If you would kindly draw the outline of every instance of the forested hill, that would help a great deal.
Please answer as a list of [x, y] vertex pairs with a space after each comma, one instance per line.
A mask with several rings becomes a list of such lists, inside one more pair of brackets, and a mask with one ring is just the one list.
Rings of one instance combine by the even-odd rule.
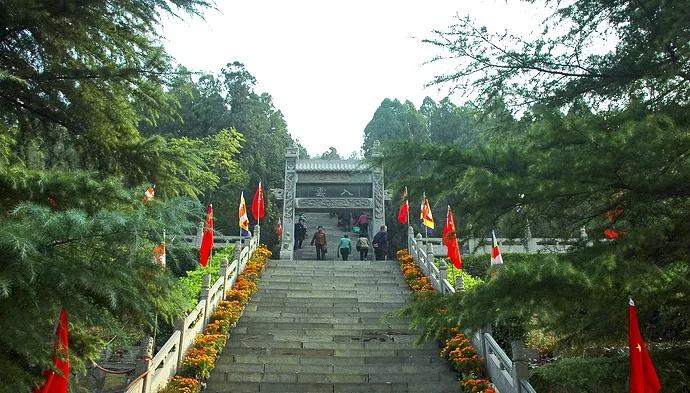
[[[64, 307], [70, 314], [70, 355], [75, 373], [97, 357], [105, 344], [129, 343], [153, 329], [154, 319], [168, 325], [180, 311], [183, 303], [175, 275], [193, 267], [196, 256], [176, 253], [174, 243], [169, 248], [168, 267], [162, 270], [151, 262], [153, 246], [161, 242], [166, 229], [168, 241], [183, 233], [194, 233], [208, 202], [215, 203], [216, 230], [231, 235], [238, 231], [236, 214], [241, 190], [249, 201], [259, 179], [267, 190], [282, 181], [284, 148], [293, 142], [284, 118], [267, 93], [255, 91], [256, 79], [229, 55], [229, 64], [215, 75], [200, 74], [176, 65], [162, 47], [157, 32], [162, 17], [203, 14], [210, 4], [204, 0], [158, 0], [91, 2], [25, 0], [0, 3], [0, 251], [0, 347], [0, 377], [7, 391], [27, 391], [41, 380], [41, 371], [51, 363], [53, 331], [58, 311]], [[142, 203], [144, 189], [155, 183], [154, 201]], [[275, 225], [276, 209], [269, 199], [267, 227]], [[270, 243], [273, 230], [262, 231]]]

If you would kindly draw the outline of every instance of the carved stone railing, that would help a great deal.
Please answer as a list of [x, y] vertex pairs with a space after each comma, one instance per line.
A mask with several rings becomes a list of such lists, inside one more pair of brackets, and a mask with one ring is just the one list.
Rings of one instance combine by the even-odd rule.
[[[537, 238], [496, 238], [503, 253], [564, 253], [570, 251], [573, 246], [582, 243], [583, 239]], [[492, 238], [468, 238], [466, 244], [470, 253], [487, 254], [491, 254], [492, 242]], [[443, 245], [442, 238], [420, 238], [423, 244], [431, 244], [434, 255], [443, 257], [447, 256], [445, 246]]]
[[[201, 222], [197, 229], [196, 235], [184, 235], [178, 236], [179, 242], [187, 244], [190, 246], [198, 248], [201, 244], [204, 222]], [[240, 236], [227, 236], [214, 234], [214, 241], [213, 248], [222, 248], [233, 245], [238, 241], [242, 241], [247, 238]]]
[[[487, 374], [500, 393], [536, 393], [527, 380], [528, 374], [524, 348], [520, 342], [512, 343], [513, 359], [509, 358], [503, 349], [499, 346], [491, 335], [491, 331], [487, 328], [468, 335], [478, 353], [483, 359]], [[464, 289], [461, 276], [456, 276], [455, 283], [448, 282], [447, 263], [443, 259], [437, 268], [435, 261], [435, 248], [432, 243], [437, 239], [423, 239], [420, 233], [416, 237], [413, 228], [408, 227], [408, 251], [418, 265], [429, 278], [431, 284], [440, 294], [453, 294]]]
[[250, 238], [245, 238], [243, 242], [238, 239], [235, 243], [235, 259], [230, 263], [227, 258], [223, 259], [218, 280], [211, 285], [208, 273], [204, 278], [199, 303], [185, 316], [178, 320], [177, 327], [165, 344], [153, 355], [153, 338], [146, 338], [137, 362], [136, 371], [137, 377], [125, 388], [125, 393], [156, 393], [165, 386], [176, 373], [180, 366], [184, 356], [194, 343], [196, 335], [203, 331], [209, 321], [211, 314], [223, 298], [227, 290], [231, 289], [236, 280], [259, 245], [259, 228], [257, 225], [254, 236]]

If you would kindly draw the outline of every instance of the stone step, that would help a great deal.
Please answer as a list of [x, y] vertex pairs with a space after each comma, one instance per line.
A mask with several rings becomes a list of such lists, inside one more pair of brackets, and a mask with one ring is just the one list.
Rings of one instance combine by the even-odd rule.
[[328, 266], [341, 268], [346, 267], [367, 267], [398, 266], [398, 261], [390, 260], [383, 260], [379, 261], [371, 260], [367, 260], [363, 261], [350, 259], [346, 262], [341, 259], [333, 260], [313, 260], [295, 259], [293, 260], [270, 260], [267, 266], [274, 267], [317, 267]]
[[[348, 316], [336, 316], [332, 317], [315, 315], [313, 316], [305, 315], [307, 316], [288, 317], [272, 316], [259, 316], [247, 313], [242, 318], [244, 323], [269, 323], [273, 324], [280, 323], [302, 323], [342, 325], [353, 325], [357, 324], [372, 325], [383, 323], [383, 316], [368, 317]], [[390, 323], [390, 321], [385, 322]]]
[[[284, 366], [268, 365], [265, 370], [249, 371], [240, 371], [236, 368], [225, 368], [221, 366], [209, 383], [217, 382], [221, 383], [230, 382], [274, 382], [297, 383], [387, 383], [402, 383], [410, 381], [432, 383], [444, 380], [449, 381], [457, 380], [457, 375], [449, 370], [445, 372], [440, 372], [435, 364], [422, 369], [414, 365], [399, 365], [390, 369], [370, 367], [368, 372], [365, 366], [297, 366], [298, 371], [293, 371]], [[273, 371], [274, 368], [285, 371]]]
[[299, 306], [306, 305], [310, 305], [319, 306], [331, 304], [335, 307], [340, 307], [350, 305], [384, 304], [388, 304], [393, 307], [397, 306], [399, 307], [405, 304], [410, 296], [382, 296], [360, 297], [315, 297], [311, 298], [305, 297], [300, 298], [290, 297], [265, 295], [259, 292], [253, 296], [252, 302], [264, 304], [277, 303], [291, 304]]
[[392, 286], [378, 287], [374, 286], [368, 287], [348, 288], [320, 287], [305, 288], [296, 285], [289, 288], [277, 288], [273, 287], [269, 284], [261, 287], [259, 292], [264, 295], [272, 294], [277, 296], [280, 295], [288, 297], [319, 297], [318, 294], [324, 294], [324, 297], [359, 297], [387, 295], [407, 295], [410, 293], [409, 289], [399, 286], [394, 287]]
[[316, 300], [320, 299], [358, 300], [376, 299], [397, 300], [400, 302], [406, 302], [411, 299], [411, 295], [408, 293], [394, 293], [376, 292], [352, 294], [344, 293], [340, 293], [332, 291], [303, 291], [292, 293], [289, 290], [283, 293], [267, 292], [260, 290], [252, 297], [256, 299], [269, 298], [287, 298], [299, 300], [301, 299]]
[[206, 392], [211, 393], [238, 393], [261, 392], [290, 393], [458, 393], [457, 382], [452, 390], [447, 384], [431, 384], [423, 382], [389, 383], [385, 382], [357, 383], [296, 383], [274, 382], [224, 382], [218, 383], [214, 382], [208, 384]]
[[379, 280], [370, 282], [342, 283], [334, 281], [332, 282], [324, 282], [300, 281], [298, 282], [285, 280], [281, 281], [277, 280], [266, 280], [259, 283], [259, 289], [297, 289], [308, 290], [313, 289], [318, 290], [333, 289], [337, 290], [341, 289], [352, 290], [377, 290], [377, 291], [389, 289], [403, 289], [410, 290], [405, 281], [391, 281], [387, 282]]
[[299, 357], [367, 357], [378, 356], [391, 357], [398, 356], [402, 357], [415, 356], [427, 356], [432, 353], [429, 349], [412, 347], [396, 349], [391, 347], [383, 349], [379, 348], [339, 348], [335, 349], [331, 348], [269, 348], [245, 347], [236, 346], [225, 348], [233, 355], [256, 355], [257, 357], [268, 356], [287, 355]]
[[421, 332], [417, 330], [410, 329], [407, 325], [399, 329], [390, 329], [386, 327], [370, 328], [341, 328], [341, 326], [325, 328], [294, 328], [289, 327], [285, 329], [268, 330], [264, 330], [260, 328], [254, 329], [249, 325], [242, 325], [241, 319], [237, 326], [232, 329], [232, 334], [273, 334], [299, 336], [345, 336], [349, 335], [354, 336], [375, 336], [391, 334], [394, 335], [414, 335], [418, 336]]
[[[299, 281], [308, 282], [310, 278], [316, 275], [321, 276], [323, 280], [332, 281], [336, 281], [346, 283], [350, 281], [340, 279], [334, 276], [337, 274], [346, 277], [356, 277], [364, 281], [373, 280], [391, 280], [395, 279], [399, 280], [403, 279], [399, 274], [395, 274], [397, 267], [383, 270], [368, 269], [360, 272], [346, 271], [334, 271], [329, 269], [315, 270], [305, 272], [299, 271], [276, 268], [265, 272], [262, 278], [266, 277], [269, 279], [287, 279], [295, 281]], [[354, 282], [360, 282], [358, 280]]]
[[340, 313], [363, 312], [373, 312], [384, 313], [396, 308], [389, 303], [373, 303], [368, 305], [362, 304], [358, 305], [336, 306], [312, 306], [308, 305], [300, 306], [294, 306], [289, 302], [279, 302], [278, 305], [259, 303], [251, 303], [246, 306], [245, 311], [253, 313], [257, 311], [270, 312], [278, 312], [299, 313], [311, 315], [326, 313]]
[[248, 332], [267, 332], [273, 330], [304, 329], [331, 329], [335, 328], [340, 329], [377, 330], [387, 329], [400, 330], [407, 328], [409, 325], [406, 323], [390, 323], [386, 322], [370, 323], [337, 324], [317, 322], [272, 322], [246, 321], [244, 315], [237, 323], [236, 327], [246, 327]]
[[426, 354], [420, 355], [398, 356], [381, 356], [377, 354], [370, 356], [347, 357], [339, 356], [304, 356], [269, 354], [262, 354], [250, 353], [248, 354], [236, 354], [219, 358], [217, 365], [224, 365], [229, 367], [233, 365], [246, 365], [251, 368], [263, 367], [263, 365], [315, 365], [319, 366], [328, 365], [358, 365], [362, 366], [367, 365], [383, 365], [410, 364], [423, 366], [431, 364], [442, 365], [441, 368], [448, 366], [447, 362], [438, 356]]
[[298, 278], [290, 274], [275, 274], [268, 277], [262, 277], [260, 284], [279, 282], [291, 283], [312, 284], [319, 285], [323, 284], [327, 285], [360, 286], [369, 285], [377, 283], [396, 284], [405, 283], [402, 277], [382, 274], [374, 275], [369, 275], [358, 277], [351, 275], [341, 274], [337, 277], [333, 275], [314, 275], [302, 276]]
[[372, 339], [341, 336], [343, 341], [330, 340], [294, 340], [257, 336], [250, 335], [242, 338], [238, 338], [231, 336], [226, 345], [229, 350], [239, 347], [244, 348], [251, 348], [264, 349], [271, 348], [272, 350], [293, 349], [342, 349], [346, 350], [355, 349], [428, 349], [432, 350], [438, 349], [438, 345], [431, 343], [420, 345], [415, 345], [414, 340], [380, 341], [376, 339]]
[[379, 279], [373, 279], [369, 280], [359, 279], [355, 281], [329, 280], [310, 280], [278, 279], [274, 278], [264, 280], [259, 283], [259, 288], [281, 289], [301, 289], [305, 290], [310, 289], [348, 289], [353, 290], [375, 288], [388, 288], [386, 287], [396, 288], [409, 289], [408, 284], [402, 279], [389, 280]]
[[364, 273], [371, 272], [394, 273], [395, 269], [399, 269], [398, 263], [390, 263], [383, 261], [374, 261], [370, 262], [364, 261], [324, 261], [300, 262], [298, 261], [279, 264], [269, 262], [268, 269], [272, 269], [267, 273], [272, 274], [289, 272], [312, 273], [346, 273], [363, 275]]
[[397, 293], [410, 293], [409, 287], [403, 282], [389, 282], [365, 283], [347, 286], [336, 283], [306, 283], [284, 282], [266, 281], [259, 285], [259, 290], [307, 291], [311, 290], [322, 291], [341, 291], [376, 292], [391, 291]]
[[[365, 364], [333, 364], [329, 363], [319, 364], [251, 363], [219, 363], [216, 368], [223, 373], [259, 373], [300, 374], [304, 373], [315, 374], [339, 374], [360, 375], [369, 376], [373, 374], [424, 374], [433, 375], [446, 374], [450, 375], [455, 373], [449, 366], [445, 368], [441, 367], [436, 363], [407, 363], [398, 362], [390, 364], [375, 363]], [[259, 383], [262, 380], [254, 380]], [[361, 382], [367, 382], [367, 380]]]
[[268, 262], [268, 267], [278, 270], [292, 269], [317, 270], [325, 270], [323, 269], [333, 270], [368, 271], [372, 269], [383, 269], [391, 271], [399, 266], [398, 261], [361, 261], [357, 259], [345, 261], [339, 260], [305, 260], [283, 261], [272, 261]]
[[382, 318], [382, 313], [386, 313], [384, 308], [371, 311], [361, 311], [357, 310], [353, 311], [334, 311], [333, 308], [326, 308], [319, 312], [312, 311], [308, 313], [301, 310], [306, 310], [306, 307], [293, 311], [284, 310], [286, 311], [270, 310], [256, 310], [250, 313], [254, 317], [270, 317], [293, 318], [309, 318], [314, 317], [337, 318], [362, 318], [369, 319], [373, 318], [378, 319]]
[[269, 270], [265, 273], [270, 277], [279, 276], [285, 276], [291, 273], [309, 275], [315, 275], [323, 277], [345, 276], [350, 277], [373, 277], [371, 273], [378, 274], [383, 277], [390, 278], [394, 277], [395, 269], [401, 269], [397, 266], [371, 266], [349, 267], [326, 266], [320, 267], [314, 266], [310, 267], [306, 266], [301, 267], [295, 266], [278, 266], [276, 267], [268, 267]]

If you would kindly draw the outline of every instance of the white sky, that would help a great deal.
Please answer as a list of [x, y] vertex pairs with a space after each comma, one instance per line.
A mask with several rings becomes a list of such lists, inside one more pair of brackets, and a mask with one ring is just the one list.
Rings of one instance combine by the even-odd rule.
[[207, 10], [203, 20], [199, 18], [176, 19], [167, 21], [162, 32], [166, 39], [166, 47], [179, 63], [193, 70], [217, 73], [227, 62], [240, 61], [258, 81], [258, 91], [271, 93], [275, 106], [284, 113], [290, 133], [304, 145], [312, 156], [325, 152], [332, 145], [344, 156], [360, 149], [364, 128], [384, 98], [410, 99], [418, 107], [426, 95], [438, 101], [446, 95], [447, 89], [423, 88], [436, 74], [451, 71], [440, 64], [422, 65], [438, 53], [437, 49], [421, 42], [421, 38], [430, 37], [432, 29], [442, 29], [454, 23], [455, 15], [469, 15], [492, 30], [524, 34], [539, 30], [537, 25], [545, 13], [543, 8], [513, 0], [429, 0], [423, 1], [397, 0], [353, 0], [346, 2], [307, 0], [257, 0], [249, 1], [217, 0], [217, 10]]

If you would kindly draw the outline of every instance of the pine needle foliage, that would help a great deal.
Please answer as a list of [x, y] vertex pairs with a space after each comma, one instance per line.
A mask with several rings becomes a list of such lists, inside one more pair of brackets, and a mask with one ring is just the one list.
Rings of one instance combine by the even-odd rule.
[[203, 210], [197, 202], [182, 197], [165, 201], [155, 200], [146, 204], [142, 203], [140, 189], [126, 189], [114, 179], [101, 183], [85, 174], [78, 174], [89, 180], [83, 187], [114, 191], [110, 198], [99, 199], [95, 193], [93, 204], [85, 193], [82, 200], [76, 199], [73, 206], [65, 206], [65, 199], [54, 208], [43, 202], [20, 202], [0, 218], [0, 301], [0, 328], [4, 332], [0, 340], [3, 350], [0, 354], [0, 362], [9, 366], [0, 371], [0, 380], [13, 382], [7, 387], [12, 391], [27, 390], [36, 383], [42, 369], [50, 364], [54, 324], [60, 308], [66, 308], [70, 316], [70, 354], [75, 370], [80, 370], [91, 360], [97, 360], [105, 341], [124, 343], [141, 332], [150, 331], [155, 315], [171, 320], [186, 305], [174, 277], [152, 261], [152, 247], [163, 240], [163, 228], [170, 238], [193, 230], [194, 218], [189, 213]]
[[[80, 160], [82, 167], [106, 169], [109, 155], [126, 152], [128, 145], [140, 139], [136, 126], [143, 116], [154, 117], [171, 106], [170, 102], [162, 98], [163, 88], [170, 79], [170, 59], [160, 44], [157, 29], [163, 15], [198, 14], [211, 3], [204, 0], [81, 1], [9, 0], [0, 4], [0, 67], [0, 110], [3, 115], [3, 127], [15, 134], [23, 149], [29, 142], [44, 145], [48, 164], [61, 160], [61, 139], [69, 139], [69, 150]], [[132, 105], [136, 101], [147, 110], [137, 111]], [[22, 151], [18, 151], [24, 159], [30, 158]]]
[[[625, 307], [630, 296], [637, 302], [642, 331], [650, 346], [665, 391], [686, 392], [689, 375], [686, 346], [690, 336], [690, 249], [689, 208], [690, 196], [690, 124], [687, 108], [689, 102], [687, 1], [673, 2], [654, 0], [636, 2], [575, 0], [569, 2], [545, 1], [554, 13], [541, 24], [542, 33], [533, 40], [505, 33], [495, 34], [466, 17], [444, 30], [438, 30], [428, 41], [442, 52], [436, 60], [453, 62], [455, 71], [438, 77], [433, 83], [449, 83], [455, 91], [471, 94], [488, 119], [503, 118], [500, 102], [511, 111], [523, 113], [521, 119], [494, 122], [495, 127], [483, 127], [475, 143], [413, 144], [401, 137], [387, 147], [387, 163], [394, 173], [410, 173], [415, 180], [405, 179], [409, 187], [423, 187], [427, 194], [450, 203], [463, 217], [458, 231], [464, 237], [486, 237], [493, 228], [512, 237], [525, 237], [528, 222], [535, 237], [577, 238], [570, 253], [557, 256], [539, 255], [502, 266], [494, 278], [461, 297], [448, 298], [462, 327], [477, 328], [499, 322], [518, 321], [527, 332], [540, 332], [553, 338], [559, 359], [535, 371], [535, 382], [541, 390], [559, 392], [606, 392], [626, 389], [625, 352], [627, 329]], [[616, 240], [604, 239], [603, 230], [613, 228], [622, 235]], [[589, 236], [580, 239], [581, 227]]]

